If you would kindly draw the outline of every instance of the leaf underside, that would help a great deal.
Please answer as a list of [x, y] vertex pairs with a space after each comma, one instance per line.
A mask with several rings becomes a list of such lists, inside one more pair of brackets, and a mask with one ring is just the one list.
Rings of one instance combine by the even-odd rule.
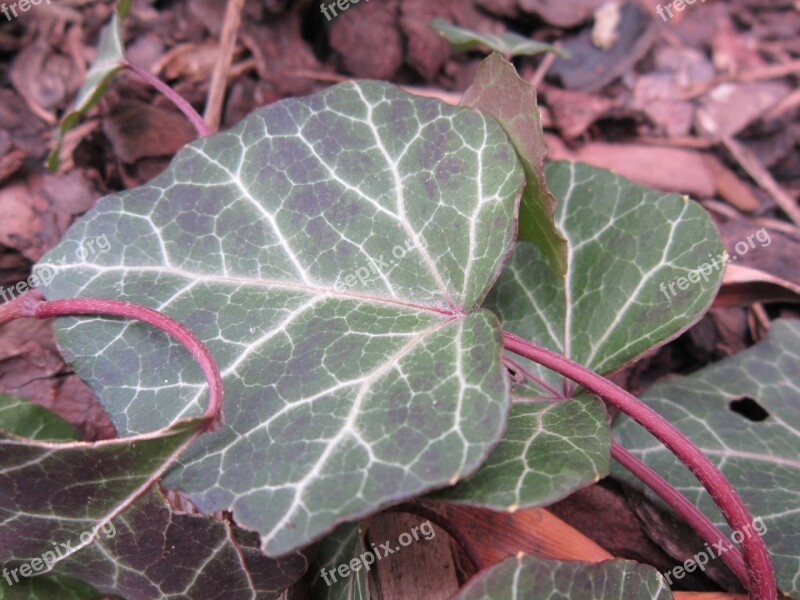
[[[188, 325], [212, 351], [222, 371], [226, 393], [223, 430], [199, 439], [164, 482], [183, 492], [204, 512], [231, 508], [239, 525], [260, 532], [267, 553], [278, 556], [307, 545], [341, 523], [373, 512], [384, 506], [449, 484], [475, 471], [502, 435], [509, 406], [509, 384], [501, 361], [499, 324], [493, 315], [478, 308], [511, 251], [523, 175], [513, 148], [499, 124], [477, 112], [409, 95], [386, 83], [343, 83], [311, 97], [288, 99], [255, 111], [231, 131], [198, 140], [177, 154], [168, 170], [145, 186], [103, 198], [36, 267], [56, 269], [57, 275], [44, 290], [47, 297], [110, 296], [154, 307]], [[121, 435], [154, 429], [180, 418], [200, 414], [206, 389], [202, 375], [185, 350], [148, 328], [106, 319], [59, 319], [57, 336], [67, 358], [100, 397]], [[76, 248], [105, 233], [112, 242], [109, 251], [75, 255]]]

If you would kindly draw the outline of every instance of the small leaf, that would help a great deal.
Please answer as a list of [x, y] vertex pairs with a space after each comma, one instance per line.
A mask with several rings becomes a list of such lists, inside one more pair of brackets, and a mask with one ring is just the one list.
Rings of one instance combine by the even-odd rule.
[[609, 454], [610, 436], [606, 412], [602, 404], [585, 395], [568, 402], [522, 401], [517, 391], [513, 402], [506, 434], [479, 471], [454, 487], [437, 494], [438, 498], [499, 510], [512, 510], [549, 505], [565, 497], [577, 489], [596, 481], [609, 472]]
[[[257, 110], [231, 131], [195, 141], [177, 154], [169, 169], [147, 185], [102, 199], [36, 268], [53, 267], [58, 273], [44, 292], [49, 297], [108, 295], [154, 307], [188, 325], [210, 349], [222, 370], [226, 390], [225, 427], [198, 440], [164, 482], [184, 492], [203, 512], [231, 509], [238, 524], [261, 533], [264, 550], [277, 556], [306, 546], [344, 522], [355, 520], [385, 506], [450, 484], [476, 471], [502, 435], [510, 404], [509, 385], [501, 359], [501, 339], [496, 317], [478, 308], [511, 251], [523, 174], [512, 145], [500, 125], [477, 111], [407, 94], [386, 83], [344, 83], [312, 96], [284, 100]], [[65, 356], [96, 391], [121, 434], [146, 431], [199, 411], [204, 381], [188, 353], [147, 328], [98, 319], [64, 319], [56, 325]], [[77, 260], [74, 250], [105, 232], [117, 232], [110, 250]], [[47, 264], [65, 255], [71, 264]]]
[[461, 104], [475, 108], [497, 119], [508, 135], [515, 147], [524, 169], [527, 182], [520, 205], [518, 239], [535, 243], [549, 260], [553, 270], [559, 277], [565, 277], [567, 270], [567, 242], [554, 222], [556, 199], [548, 188], [544, 171], [544, 161], [547, 150], [537, 103], [535, 88], [517, 75], [515, 67], [495, 53], [481, 63], [474, 81], [462, 97]]
[[[764, 540], [771, 553], [779, 586], [785, 592], [800, 598], [800, 510], [800, 404], [797, 399], [800, 395], [800, 321], [775, 321], [767, 339], [751, 348], [685, 377], [669, 379], [653, 386], [642, 396], [643, 400], [687, 435], [716, 464], [742, 497], [755, 519], [751, 532], [739, 532], [739, 536], [763, 534]], [[615, 426], [615, 431], [624, 446], [665, 477], [675, 487], [682, 492], [725, 532], [731, 533], [715, 506], [690, 473], [636, 424], [622, 418]]]
[[308, 572], [307, 577], [313, 598], [321, 600], [367, 600], [371, 598], [368, 580], [369, 571], [363, 568], [351, 573], [346, 577], [342, 577], [336, 572], [340, 565], [349, 564], [352, 559], [358, 558], [369, 550], [365, 546], [361, 524], [357, 522], [342, 525], [322, 540], [315, 560]]
[[513, 32], [505, 32], [501, 34], [483, 34], [455, 25], [437, 17], [430, 22], [430, 26], [448, 40], [454, 49], [458, 51], [468, 51], [482, 46], [509, 57], [518, 56], [529, 56], [547, 52], [552, 52], [565, 58], [569, 58], [569, 53], [552, 45], [534, 40]]
[[95, 59], [87, 73], [85, 82], [79, 91], [71, 109], [62, 119], [58, 131], [57, 145], [48, 158], [48, 167], [52, 170], [57, 169], [61, 144], [64, 134], [77, 124], [78, 120], [98, 101], [104, 92], [107, 85], [116, 73], [123, 68], [125, 60], [120, 20], [124, 14], [128, 0], [122, 0], [110, 21], [101, 31]]
[[69, 423], [45, 408], [34, 403], [4, 394], [0, 394], [0, 430], [22, 437], [44, 440], [73, 440], [77, 439], [76, 431]]
[[480, 573], [463, 587], [453, 600], [514, 600], [518, 598], [528, 600], [560, 600], [566, 598], [573, 600], [671, 600], [673, 596], [663, 579], [654, 568], [625, 560], [610, 560], [595, 564], [552, 560], [521, 554], [516, 557], [509, 558]]

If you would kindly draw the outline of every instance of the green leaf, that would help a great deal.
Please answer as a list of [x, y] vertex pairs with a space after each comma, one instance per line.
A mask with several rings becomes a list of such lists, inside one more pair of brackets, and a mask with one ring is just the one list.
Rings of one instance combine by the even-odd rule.
[[17, 584], [11, 579], [13, 585], [9, 586], [7, 581], [0, 579], [0, 600], [104, 600], [112, 597], [101, 593], [91, 586], [79, 580], [66, 576], [39, 575], [28, 579], [21, 579]]
[[522, 554], [510, 558], [476, 575], [452, 600], [514, 600], [520, 598], [527, 600], [560, 600], [566, 598], [573, 600], [647, 600], [669, 600], [673, 597], [666, 583], [654, 568], [625, 560], [610, 560], [595, 564], [552, 560]]
[[[509, 407], [509, 385], [501, 359], [500, 330], [495, 316], [477, 308], [511, 252], [523, 173], [502, 127], [479, 112], [408, 94], [386, 83], [344, 83], [313, 96], [285, 100], [257, 110], [229, 132], [198, 140], [180, 152], [165, 173], [141, 188], [103, 198], [38, 266], [58, 268], [54, 280], [44, 291], [48, 297], [109, 295], [154, 307], [188, 325], [208, 346], [222, 370], [226, 391], [225, 428], [198, 441], [165, 482], [183, 491], [204, 512], [229, 509], [244, 528], [261, 532], [267, 553], [280, 555], [304, 546], [343, 522], [355, 520], [382, 507], [452, 483], [474, 472], [503, 434]], [[59, 320], [59, 340], [69, 361], [100, 397], [120, 432], [148, 431], [185, 415], [199, 414], [204, 380], [186, 352], [153, 331], [100, 319]], [[107, 231], [113, 248], [61, 266], [47, 264]]]
[[515, 147], [524, 169], [527, 182], [520, 205], [518, 239], [535, 243], [549, 260], [553, 270], [559, 277], [565, 277], [567, 270], [567, 241], [554, 223], [556, 199], [548, 188], [544, 171], [544, 161], [547, 150], [537, 103], [535, 87], [519, 77], [513, 65], [495, 53], [481, 63], [474, 81], [462, 97], [461, 104], [475, 108], [497, 119], [508, 135]]
[[529, 56], [547, 52], [552, 52], [565, 58], [569, 58], [569, 53], [552, 45], [534, 40], [513, 32], [505, 32], [501, 34], [484, 34], [454, 25], [441, 18], [437, 18], [430, 21], [430, 26], [448, 40], [454, 49], [458, 51], [466, 51], [481, 47], [485, 47], [509, 57], [518, 56]]
[[[316, 559], [308, 571], [307, 577], [312, 597], [321, 600], [367, 600], [371, 598], [368, 580], [369, 571], [363, 568], [349, 574], [345, 579], [336, 572], [340, 565], [349, 564], [352, 559], [357, 558], [368, 551], [365, 545], [361, 524], [357, 522], [342, 525], [320, 542]], [[324, 578], [322, 571], [327, 571]]]
[[[609, 171], [579, 163], [557, 162], [548, 165], [545, 173], [557, 200], [556, 223], [569, 242], [568, 276], [563, 280], [553, 276], [539, 253], [529, 243], [520, 243], [486, 304], [500, 316], [504, 329], [558, 352], [600, 373], [616, 371], [651, 349], [676, 337], [699, 319], [712, 302], [722, 280], [723, 264], [711, 262], [725, 251], [712, 221], [703, 208], [686, 197], [647, 189]], [[555, 390], [564, 389], [562, 377], [520, 358], [538, 376]], [[673, 296], [667, 287], [676, 278], [690, 275], [695, 272], [697, 281], [687, 285]], [[699, 272], [706, 263], [705, 277]], [[542, 395], [553, 395], [541, 387]]]
[[[751, 348], [685, 377], [670, 379], [652, 386], [641, 399], [678, 427], [716, 464], [742, 497], [755, 519], [751, 532], [740, 532], [738, 536], [762, 534], [772, 556], [779, 588], [795, 597], [800, 597], [800, 509], [800, 405], [798, 401], [800, 389], [800, 321], [775, 321], [768, 338]], [[623, 419], [614, 426], [623, 445], [666, 478], [675, 487], [682, 492], [725, 532], [731, 533], [713, 503], [688, 471], [633, 422]], [[750, 408], [756, 421], [734, 411]]]
[[[195, 599], [216, 598], [223, 592], [226, 598], [276, 598], [305, 572], [308, 560], [299, 553], [277, 561], [260, 553], [260, 536], [208, 518], [174, 511], [152, 487], [158, 475], [195, 436], [202, 421], [184, 421], [153, 434], [93, 443], [53, 443], [0, 435], [0, 562], [6, 570], [0, 582], [0, 598], [97, 598], [99, 593], [141, 599], [158, 599], [174, 594]], [[46, 427], [34, 432], [46, 436]], [[0, 417], [3, 426], [11, 421]]]
[[77, 433], [69, 423], [45, 408], [29, 401], [4, 394], [0, 394], [0, 430], [19, 436], [44, 440], [77, 440]]
[[[541, 253], [531, 243], [519, 242], [513, 256], [486, 302], [500, 316], [504, 329], [552, 349], [603, 373], [616, 370], [656, 345], [673, 338], [697, 320], [712, 300], [721, 279], [721, 269], [709, 274], [708, 284], [701, 279], [684, 293], [668, 300], [658, 286], [708, 261], [708, 253], [722, 254], [722, 246], [711, 221], [703, 209], [684, 197], [647, 190], [612, 173], [584, 165], [561, 162], [548, 165], [547, 177], [558, 200], [556, 223], [570, 242], [568, 278], [555, 277]], [[516, 388], [508, 432], [478, 473], [442, 495], [452, 500], [502, 511], [546, 505], [606, 475], [610, 465], [610, 438], [604, 406], [555, 374], [523, 358], [513, 357], [515, 372], [523, 380]]]
[[75, 126], [79, 120], [90, 108], [96, 104], [104, 92], [109, 82], [117, 72], [123, 68], [125, 60], [120, 19], [130, 7], [128, 0], [121, 0], [109, 23], [101, 31], [98, 45], [97, 54], [86, 76], [86, 80], [79, 91], [71, 109], [62, 119], [58, 131], [57, 145], [48, 158], [48, 167], [52, 170], [57, 169], [61, 144], [64, 134]]
[[514, 511], [518, 509], [549, 505], [567, 496], [577, 489], [595, 482], [608, 473], [610, 436], [606, 412], [602, 404], [585, 395], [568, 402], [524, 401], [516, 391], [506, 434], [479, 471], [455, 486], [436, 494], [438, 498], [492, 509]]

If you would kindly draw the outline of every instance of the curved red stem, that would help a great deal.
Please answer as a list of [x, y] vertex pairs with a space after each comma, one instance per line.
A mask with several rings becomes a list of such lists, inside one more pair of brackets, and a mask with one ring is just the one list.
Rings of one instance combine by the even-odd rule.
[[613, 458], [656, 493], [679, 515], [712, 547], [716, 544], [725, 547], [727, 551], [719, 555], [723, 561], [737, 577], [745, 588], [748, 586], [748, 579], [747, 570], [741, 553], [715, 525], [691, 502], [650, 467], [641, 461], [626, 449], [612, 440], [611, 453]]
[[129, 68], [166, 97], [189, 119], [194, 126], [200, 137], [206, 137], [212, 133], [201, 116], [195, 110], [190, 103], [157, 77], [145, 69], [137, 65], [127, 61], [121, 61], [122, 66]]
[[[631, 394], [595, 372], [555, 352], [507, 332], [503, 332], [505, 348], [561, 374], [583, 386], [623, 412], [646, 429], [660, 441], [687, 466], [705, 488], [719, 508], [733, 531], [747, 531], [752, 525], [752, 516], [735, 490], [715, 465], [681, 432], [652, 409]], [[753, 600], [776, 600], [777, 590], [774, 573], [768, 551], [760, 536], [745, 536], [742, 545], [743, 554], [748, 573], [748, 593]]]
[[31, 290], [0, 307], [0, 324], [21, 317], [33, 317], [41, 319], [61, 316], [92, 315], [114, 316], [133, 319], [147, 323], [163, 331], [184, 345], [201, 366], [209, 387], [209, 400], [204, 416], [208, 430], [216, 430], [222, 422], [223, 385], [220, 373], [213, 356], [200, 339], [189, 329], [177, 321], [157, 311], [131, 302], [94, 298], [81, 298], [45, 301], [39, 290]]

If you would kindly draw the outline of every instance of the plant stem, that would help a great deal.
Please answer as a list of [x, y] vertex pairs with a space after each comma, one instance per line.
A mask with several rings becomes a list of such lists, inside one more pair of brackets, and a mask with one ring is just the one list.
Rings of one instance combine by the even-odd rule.
[[[504, 347], [509, 350], [557, 372], [583, 386], [626, 414], [656, 437], [687, 466], [708, 492], [733, 530], [742, 532], [752, 526], [753, 518], [735, 490], [715, 465], [682, 433], [652, 409], [624, 390], [602, 376], [579, 364], [548, 349], [504, 331]], [[751, 600], [776, 600], [777, 588], [769, 555], [761, 536], [745, 536], [742, 544], [744, 560], [748, 571], [748, 590]]]
[[206, 137], [212, 133], [201, 116], [195, 110], [190, 103], [157, 77], [145, 69], [128, 61], [121, 61], [122, 66], [129, 68], [165, 96], [192, 122], [200, 137]]
[[129, 302], [96, 298], [85, 298], [45, 301], [39, 290], [31, 290], [0, 307], [0, 324], [13, 319], [23, 317], [33, 317], [41, 319], [61, 316], [82, 315], [97, 315], [114, 316], [133, 319], [147, 323], [163, 331], [183, 344], [199, 363], [207, 380], [209, 391], [209, 400], [204, 416], [207, 422], [206, 430], [211, 431], [218, 429], [222, 422], [223, 385], [220, 373], [213, 356], [200, 339], [186, 327], [170, 317], [152, 309]]
[[718, 555], [737, 577], [745, 588], [748, 586], [748, 575], [741, 552], [728, 539], [701, 511], [682, 494], [673, 487], [655, 471], [617, 443], [612, 440], [611, 451], [612, 457], [657, 494], [679, 515], [712, 547], [716, 544], [728, 550]]

